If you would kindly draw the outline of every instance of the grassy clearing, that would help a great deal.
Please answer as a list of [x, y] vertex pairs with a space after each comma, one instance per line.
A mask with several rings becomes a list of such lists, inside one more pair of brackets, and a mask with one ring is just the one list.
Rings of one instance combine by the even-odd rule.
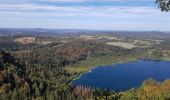
[[81, 34], [80, 39], [87, 40], [95, 40], [96, 38], [90, 35], [82, 35]]
[[138, 46], [135, 46], [135, 45], [131, 43], [119, 42], [108, 42], [105, 44], [109, 45], [114, 46], [122, 47], [126, 49], [132, 49]]
[[97, 66], [111, 65], [112, 64], [117, 63], [121, 63], [130, 61], [134, 61], [138, 58], [136, 56], [132, 57], [133, 56], [125, 56], [124, 58], [120, 57], [108, 56], [103, 56], [101, 57], [88, 57], [87, 59], [74, 64], [69, 64], [71, 65], [66, 66], [66, 70], [70, 73], [82, 73], [90, 71], [91, 69]]

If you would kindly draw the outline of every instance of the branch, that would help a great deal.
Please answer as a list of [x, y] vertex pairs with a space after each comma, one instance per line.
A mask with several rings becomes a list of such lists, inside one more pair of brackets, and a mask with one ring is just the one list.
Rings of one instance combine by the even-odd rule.
[[170, 0], [157, 0], [156, 3], [160, 6], [158, 7], [162, 10], [160, 11], [166, 11], [166, 12], [170, 11]]

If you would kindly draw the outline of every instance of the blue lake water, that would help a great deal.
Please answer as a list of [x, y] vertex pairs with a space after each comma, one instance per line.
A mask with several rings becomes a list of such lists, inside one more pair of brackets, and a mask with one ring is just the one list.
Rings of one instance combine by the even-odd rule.
[[160, 82], [162, 82], [167, 79], [170, 79], [170, 62], [164, 61], [143, 60], [142, 60], [138, 60], [140, 61], [126, 63], [109, 65], [105, 66], [96, 67], [89, 72], [84, 74], [78, 79], [72, 82], [76, 86], [78, 85], [85, 86], [93, 88], [100, 88], [118, 91], [125, 91], [132, 88], [137, 88], [141, 86], [143, 82], [149, 78], [152, 78]]

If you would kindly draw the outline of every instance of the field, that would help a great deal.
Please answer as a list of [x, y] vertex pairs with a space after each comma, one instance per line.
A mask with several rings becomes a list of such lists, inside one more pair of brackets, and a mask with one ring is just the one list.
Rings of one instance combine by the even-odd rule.
[[20, 37], [22, 38], [18, 38], [13, 41], [18, 42], [22, 44], [26, 44], [35, 43], [36, 37]]
[[108, 45], [115, 46], [122, 47], [126, 49], [131, 49], [137, 47], [136, 45], [135, 47], [135, 45], [131, 43], [119, 42], [109, 42], [105, 43]]

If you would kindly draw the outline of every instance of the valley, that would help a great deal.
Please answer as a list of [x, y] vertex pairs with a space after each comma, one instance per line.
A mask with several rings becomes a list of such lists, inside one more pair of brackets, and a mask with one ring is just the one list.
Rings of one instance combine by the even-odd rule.
[[[163, 60], [170, 61], [170, 51], [169, 47], [170, 43], [170, 34], [161, 32], [116, 32], [88, 31], [74, 30], [74, 32], [62, 31], [63, 32], [58, 31], [52, 32], [48, 30], [43, 30], [43, 33], [38, 31], [36, 30], [29, 31], [27, 30], [15, 30], [11, 36], [8, 32], [0, 36], [0, 46], [1, 50], [0, 65], [1, 66], [0, 73], [2, 77], [0, 79], [0, 98], [7, 99], [15, 98], [17, 100], [17, 98], [25, 100], [34, 99], [39, 100], [37, 99], [44, 100], [47, 98], [50, 100], [82, 100], [83, 98], [86, 100], [103, 100], [104, 98], [110, 100], [126, 100], [130, 98], [141, 98], [146, 98], [150, 100], [150, 98], [168, 98], [169, 93], [168, 88], [170, 88], [168, 84], [168, 79], [164, 82], [160, 84], [154, 80], [151, 79], [143, 83], [143, 85], [138, 88], [127, 90], [123, 92], [113, 91], [108, 91], [107, 89], [97, 88], [98, 89], [81, 86], [74, 86], [72, 82], [81, 77], [85, 73], [97, 66], [101, 66], [134, 61], [141, 59]], [[152, 90], [155, 91], [152, 95], [148, 92]], [[146, 97], [140, 94], [141, 92], [145, 92]], [[159, 95], [155, 97], [159, 91], [161, 93], [164, 95]], [[36, 32], [38, 34], [33, 34]]]

